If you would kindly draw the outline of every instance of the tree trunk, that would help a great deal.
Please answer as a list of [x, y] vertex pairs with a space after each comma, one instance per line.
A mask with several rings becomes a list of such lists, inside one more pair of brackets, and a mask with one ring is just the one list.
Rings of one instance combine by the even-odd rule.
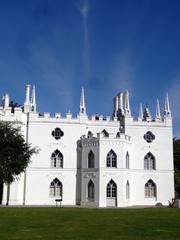
[[7, 200], [6, 205], [9, 205], [10, 191], [10, 184], [8, 182], [7, 189]]
[[1, 178], [0, 180], [0, 206], [2, 204], [3, 194], [3, 182]]

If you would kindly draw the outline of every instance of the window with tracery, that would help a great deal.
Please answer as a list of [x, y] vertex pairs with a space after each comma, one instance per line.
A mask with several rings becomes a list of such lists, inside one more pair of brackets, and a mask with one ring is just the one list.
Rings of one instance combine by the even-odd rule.
[[51, 167], [56, 168], [63, 168], [63, 155], [60, 151], [56, 149], [52, 154], [51, 157]]
[[58, 180], [60, 179], [56, 178], [51, 182], [50, 187], [50, 197], [61, 197], [62, 199], [62, 187], [63, 189], [62, 183]]
[[109, 183], [107, 185], [106, 190], [106, 194], [107, 198], [113, 198], [117, 197], [117, 186], [115, 182], [111, 179]]
[[106, 166], [109, 167], [117, 167], [117, 156], [115, 152], [111, 149], [109, 153], [107, 154], [106, 161]]
[[155, 135], [150, 131], [146, 132], [146, 134], [144, 135], [144, 139], [149, 143], [151, 143], [154, 139], [155, 141]]
[[61, 138], [63, 135], [64, 137], [64, 132], [59, 128], [54, 128], [56, 129], [52, 131], [52, 136], [57, 140]]
[[145, 185], [145, 198], [155, 198], [156, 196], [156, 184], [150, 179]]
[[155, 158], [153, 154], [149, 152], [149, 154], [148, 152], [144, 158], [144, 169], [147, 170], [155, 170]]

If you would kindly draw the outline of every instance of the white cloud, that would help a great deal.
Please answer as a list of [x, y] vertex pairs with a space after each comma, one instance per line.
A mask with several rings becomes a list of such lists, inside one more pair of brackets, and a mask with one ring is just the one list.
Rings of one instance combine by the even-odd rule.
[[89, 2], [88, 0], [83, 0], [83, 1], [79, 9], [81, 13], [83, 18], [87, 18], [88, 16], [89, 11], [90, 7]]
[[131, 96], [132, 95], [133, 89], [133, 81], [135, 74], [135, 67], [132, 63], [131, 58], [131, 54], [127, 53], [129, 52], [124, 51], [117, 59], [112, 68], [110, 74], [109, 79], [110, 79], [112, 83], [112, 87], [121, 91], [127, 90], [131, 92]]
[[79, 8], [80, 14], [81, 12], [82, 20], [84, 35], [84, 44], [83, 55], [83, 59], [85, 75], [85, 80], [87, 83], [90, 73], [90, 44], [89, 35], [88, 22], [88, 18], [90, 7], [89, 0], [83, 0], [80, 5]]

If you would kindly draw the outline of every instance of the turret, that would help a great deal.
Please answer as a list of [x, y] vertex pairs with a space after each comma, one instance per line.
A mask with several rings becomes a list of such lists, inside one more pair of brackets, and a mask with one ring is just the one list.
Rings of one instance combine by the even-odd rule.
[[116, 117], [117, 117], [120, 112], [125, 116], [131, 116], [131, 112], [129, 100], [129, 92], [127, 91], [123, 92], [122, 94], [122, 92], [117, 94], [114, 98], [113, 100], [114, 106], [113, 116]]
[[30, 84], [26, 84], [25, 90], [26, 92], [25, 100], [24, 105], [24, 111], [25, 113], [29, 112], [31, 108], [30, 97], [30, 88], [31, 88]]

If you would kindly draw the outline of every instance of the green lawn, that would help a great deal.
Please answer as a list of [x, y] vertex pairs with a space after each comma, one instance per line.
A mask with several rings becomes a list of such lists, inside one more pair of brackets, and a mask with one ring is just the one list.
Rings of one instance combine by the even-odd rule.
[[65, 239], [80, 240], [94, 240], [133, 239], [139, 240], [160, 239], [167, 239], [171, 240], [176, 239], [180, 239], [180, 209], [157, 208], [141, 209], [93, 209], [71, 208], [0, 208], [0, 240], [13, 240], [17, 239], [30, 240], [40, 239], [47, 240]]

